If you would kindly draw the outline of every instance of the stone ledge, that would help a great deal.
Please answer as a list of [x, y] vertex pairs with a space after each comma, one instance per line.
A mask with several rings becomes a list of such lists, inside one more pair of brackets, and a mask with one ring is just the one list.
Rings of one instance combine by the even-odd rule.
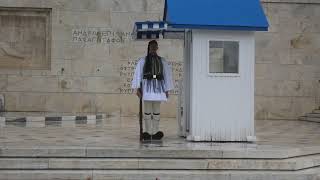
[[296, 4], [320, 4], [320, 1], [318, 0], [261, 0], [262, 3], [286, 3], [291, 4], [289, 3]]
[[303, 116], [299, 117], [299, 120], [304, 121], [318, 123], [320, 123], [320, 118], [314, 117]]
[[21, 118], [15, 117], [0, 117], [0, 120], [4, 121], [3, 120], [3, 119], [8, 122], [20, 122], [37, 121], [55, 121], [72, 120], [90, 120], [103, 119], [107, 117], [106, 114], [98, 114], [96, 115], [85, 115], [67, 116], [35, 116], [19, 117]]
[[0, 117], [0, 127], [4, 127], [8, 125], [9, 124], [18, 124], [23, 125], [29, 127], [43, 127], [51, 122], [60, 122], [64, 124], [67, 123], [70, 125], [70, 123], [73, 124], [77, 124], [77, 122], [83, 122], [80, 124], [96, 124], [96, 120], [101, 120], [106, 118], [108, 116], [105, 114], [97, 114], [95, 115], [86, 115], [66, 116], [36, 116], [16, 117]]
[[236, 180], [255, 179], [264, 180], [299, 180], [306, 179], [319, 180], [319, 175], [320, 169], [318, 168], [297, 172], [287, 171], [220, 171], [222, 170], [214, 171], [188, 170], [142, 170], [6, 170], [0, 171], [0, 180], [8, 180], [12, 179], [19, 180], [25, 180], [30, 179], [34, 180], [53, 179], [75, 179], [98, 180], [134, 180], [153, 180], [157, 178], [161, 180], [166, 180], [170, 179], [179, 180], [211, 179]]
[[224, 159], [226, 158], [235, 159], [239, 158], [244, 159], [284, 159], [293, 158], [301, 156], [316, 155], [320, 154], [320, 147], [292, 148], [286, 148], [284, 149], [263, 147], [263, 149], [254, 149], [250, 150], [246, 149], [241, 150], [237, 149], [209, 149], [205, 148], [201, 149], [185, 149], [185, 147], [146, 147], [142, 149], [136, 148], [128, 148], [116, 147], [112, 148], [108, 147], [92, 147], [84, 145], [85, 146], [39, 146], [35, 147], [21, 146], [0, 146], [0, 158], [11, 157], [58, 157], [71, 158], [75, 157], [104, 158], [162, 158], [166, 159], [170, 158], [185, 159], [195, 158], [200, 159]]
[[296, 171], [320, 166], [320, 155], [311, 155], [296, 158], [282, 159], [171, 159], [137, 158], [0, 158], [0, 170], [13, 169], [30, 169], [52, 169], [71, 170], [75, 169], [88, 170], [112, 170], [116, 169], [147, 170], [151, 170], [155, 169], [160, 170], [263, 170], [263, 171], [267, 170]]

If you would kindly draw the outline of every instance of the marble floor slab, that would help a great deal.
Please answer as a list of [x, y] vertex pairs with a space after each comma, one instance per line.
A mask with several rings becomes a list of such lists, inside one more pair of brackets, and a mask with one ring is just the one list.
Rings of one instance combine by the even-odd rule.
[[[246, 152], [249, 150], [261, 151], [262, 155], [267, 150], [270, 152], [274, 151], [274, 154], [284, 152], [291, 154], [293, 156], [299, 156], [301, 153], [314, 154], [320, 153], [320, 123], [298, 121], [280, 120], [276, 121], [270, 120], [262, 120], [256, 121], [256, 125], [257, 143], [219, 143], [213, 142], [209, 143], [197, 142], [189, 142], [182, 138], [177, 136], [177, 121], [173, 118], [162, 118], [160, 124], [160, 128], [165, 135], [162, 143], [141, 144], [138, 139], [138, 121], [137, 117], [108, 117], [108, 118], [100, 120], [95, 123], [70, 123], [52, 122], [44, 124], [31, 126], [25, 126], [25, 122], [16, 122], [12, 124], [8, 124], [0, 128], [0, 147], [5, 148], [12, 148], [21, 147], [25, 148], [46, 147], [76, 147], [89, 149], [86, 153], [97, 153], [96, 151], [100, 147], [104, 149], [121, 149], [125, 148], [134, 149], [154, 149], [163, 150], [167, 149], [188, 150], [229, 150], [223, 155], [227, 156], [230, 152], [234, 157], [239, 151]], [[286, 155], [279, 154], [279, 158]]]

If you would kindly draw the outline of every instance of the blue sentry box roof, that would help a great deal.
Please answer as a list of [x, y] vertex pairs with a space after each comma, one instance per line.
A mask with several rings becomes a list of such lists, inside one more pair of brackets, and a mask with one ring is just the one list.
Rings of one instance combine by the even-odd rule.
[[269, 25], [259, 0], [166, 0], [165, 4], [164, 21], [168, 22], [169, 26], [173, 28], [178, 28], [203, 29], [210, 29], [233, 30], [244, 30], [263, 31], [267, 31]]

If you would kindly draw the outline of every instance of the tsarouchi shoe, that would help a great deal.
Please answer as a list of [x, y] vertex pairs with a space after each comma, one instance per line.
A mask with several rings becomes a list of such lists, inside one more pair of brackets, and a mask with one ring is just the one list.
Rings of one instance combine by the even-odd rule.
[[150, 140], [151, 139], [151, 135], [147, 132], [145, 132], [142, 134], [143, 140]]
[[158, 131], [156, 134], [152, 135], [152, 139], [157, 140], [161, 140], [164, 135], [162, 131]]

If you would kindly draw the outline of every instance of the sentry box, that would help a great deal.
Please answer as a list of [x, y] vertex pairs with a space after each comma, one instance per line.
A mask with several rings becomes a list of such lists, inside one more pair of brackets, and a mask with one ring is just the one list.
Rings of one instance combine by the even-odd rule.
[[148, 21], [135, 23], [134, 33], [135, 39], [147, 39], [183, 37], [184, 41], [184, 76], [181, 85], [177, 111], [177, 116], [179, 127], [179, 135], [185, 137], [191, 141], [255, 141], [254, 118], [254, 76], [255, 54], [255, 46], [254, 31], [267, 31], [269, 26], [261, 5], [259, 0], [166, 0], [165, 5], [163, 22], [152, 22]]

